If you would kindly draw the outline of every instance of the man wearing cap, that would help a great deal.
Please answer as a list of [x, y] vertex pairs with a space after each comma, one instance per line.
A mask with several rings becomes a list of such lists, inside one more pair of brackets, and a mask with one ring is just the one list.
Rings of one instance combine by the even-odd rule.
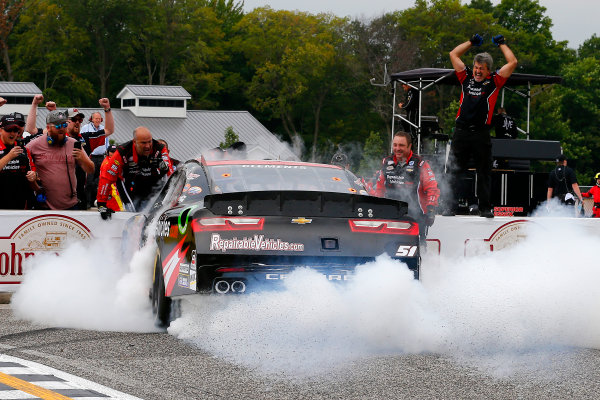
[[107, 208], [107, 202], [109, 198], [110, 186], [119, 180], [123, 181], [126, 196], [121, 199], [130, 205], [126, 208], [130, 211], [140, 211], [164, 175], [170, 176], [173, 172], [173, 167], [165, 146], [154, 140], [148, 128], [141, 126], [133, 131], [133, 140], [118, 146], [114, 155], [110, 158], [109, 166], [105, 171], [101, 171], [97, 196], [98, 209], [103, 219], [110, 218], [111, 210]]
[[575, 173], [571, 168], [567, 167], [567, 160], [565, 156], [561, 154], [556, 160], [557, 166], [549, 175], [548, 182], [547, 199], [548, 203], [552, 197], [557, 197], [563, 205], [575, 205], [575, 199], [574, 195], [576, 195], [580, 202], [583, 202], [582, 197]]
[[40, 181], [45, 191], [47, 209], [65, 210], [78, 208], [77, 187], [77, 182], [75, 174], [75, 166], [79, 164], [86, 173], [94, 172], [94, 164], [82, 149], [75, 146], [76, 140], [67, 135], [68, 116], [65, 111], [55, 110], [46, 115], [47, 133], [43, 134], [30, 142], [27, 147], [30, 151], [38, 172]]
[[[37, 113], [37, 109], [44, 99], [43, 94], [39, 94], [34, 96], [31, 105], [29, 115], [28, 113], [25, 128], [23, 133], [22, 131], [22, 137], [25, 143], [26, 144], [37, 137], [45, 133], [44, 130], [46, 128], [36, 128]], [[56, 110], [56, 103], [52, 101], [47, 101], [45, 105], [46, 109], [50, 112]]]
[[28, 200], [32, 199], [32, 189], [38, 189], [36, 182], [37, 175], [35, 166], [29, 150], [23, 147], [22, 143], [17, 143], [19, 132], [22, 131], [25, 123], [22, 115], [18, 116], [12, 115], [17, 113], [4, 116], [0, 120], [0, 186], [6, 190], [10, 190], [10, 194], [6, 193], [0, 197], [0, 209], [23, 209], [28, 208]]

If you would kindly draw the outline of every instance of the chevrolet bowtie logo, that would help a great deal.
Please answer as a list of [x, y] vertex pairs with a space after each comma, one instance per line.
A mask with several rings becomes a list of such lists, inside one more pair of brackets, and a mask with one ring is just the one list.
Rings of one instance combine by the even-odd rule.
[[296, 218], [291, 220], [292, 223], [301, 224], [307, 224], [312, 222], [312, 219], [307, 219], [303, 217], [299, 217], [301, 218]]

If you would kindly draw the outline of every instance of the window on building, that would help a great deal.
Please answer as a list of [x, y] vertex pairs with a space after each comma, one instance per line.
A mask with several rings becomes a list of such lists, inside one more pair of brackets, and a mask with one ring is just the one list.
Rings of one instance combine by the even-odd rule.
[[7, 100], [7, 104], [31, 104], [33, 100], [33, 96], [1, 96]]
[[184, 108], [184, 100], [158, 99], [147, 99], [139, 98], [139, 106], [144, 107], [163, 107], [180, 108]]
[[135, 105], [135, 99], [123, 99], [123, 107], [134, 107]]

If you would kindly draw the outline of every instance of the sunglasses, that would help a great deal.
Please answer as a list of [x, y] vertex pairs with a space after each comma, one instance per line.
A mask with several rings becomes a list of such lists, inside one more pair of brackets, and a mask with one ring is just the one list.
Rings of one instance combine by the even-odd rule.
[[71, 118], [70, 120], [75, 123], [81, 123], [83, 122], [83, 118], [81, 118], [73, 117], [75, 118]]
[[64, 122], [66, 123], [58, 124], [56, 124], [53, 126], [57, 129], [67, 128], [68, 124], [68, 123]]
[[20, 128], [16, 127], [11, 127], [13, 128], [6, 128], [3, 130], [9, 133], [16, 133], [20, 131]]

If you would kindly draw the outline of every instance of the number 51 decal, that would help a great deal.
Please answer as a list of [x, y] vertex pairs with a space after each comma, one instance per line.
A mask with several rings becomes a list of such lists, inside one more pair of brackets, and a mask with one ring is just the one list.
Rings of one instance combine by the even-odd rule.
[[415, 255], [418, 246], [402, 245], [400, 245], [396, 253], [396, 256], [406, 256], [411, 257]]

